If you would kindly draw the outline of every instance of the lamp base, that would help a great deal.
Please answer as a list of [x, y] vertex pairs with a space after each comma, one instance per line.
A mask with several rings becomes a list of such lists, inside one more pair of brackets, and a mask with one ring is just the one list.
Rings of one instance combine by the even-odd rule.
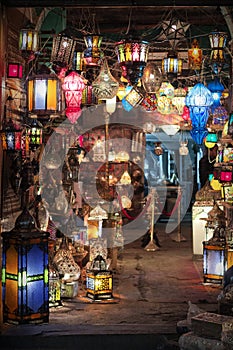
[[150, 241], [146, 246], [144, 249], [147, 251], [153, 251], [160, 250], [160, 248], [154, 243], [154, 239], [153, 241]]

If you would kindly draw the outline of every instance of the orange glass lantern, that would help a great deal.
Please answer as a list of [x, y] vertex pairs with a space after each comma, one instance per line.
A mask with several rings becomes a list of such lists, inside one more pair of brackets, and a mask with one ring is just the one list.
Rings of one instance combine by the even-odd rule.
[[189, 68], [197, 71], [201, 70], [202, 60], [202, 49], [199, 48], [199, 45], [197, 39], [194, 39], [192, 43], [192, 49], [191, 47], [188, 51], [188, 58]]

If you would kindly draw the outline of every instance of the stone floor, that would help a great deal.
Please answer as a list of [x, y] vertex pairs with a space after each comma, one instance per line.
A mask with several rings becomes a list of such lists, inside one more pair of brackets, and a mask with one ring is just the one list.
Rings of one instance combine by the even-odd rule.
[[1, 349], [75, 349], [79, 348], [112, 349], [127, 349], [131, 350], [142, 349], [179, 349], [178, 344], [177, 322], [186, 319], [189, 309], [189, 302], [204, 311], [217, 312], [217, 297], [223, 287], [219, 284], [204, 284], [202, 274], [202, 259], [194, 259], [192, 252], [192, 233], [191, 220], [181, 223], [181, 233], [185, 240], [180, 242], [174, 241], [174, 236], [165, 233], [165, 223], [157, 223], [158, 236], [161, 247], [158, 251], [147, 252], [141, 245], [141, 238], [125, 246], [118, 259], [116, 272], [114, 273], [113, 288], [114, 299], [108, 302], [94, 302], [86, 298], [85, 286], [80, 280], [78, 296], [74, 299], [64, 299], [62, 308], [50, 308], [50, 320], [48, 324], [34, 325], [22, 325], [18, 326], [5, 324], [2, 326], [1, 339]]

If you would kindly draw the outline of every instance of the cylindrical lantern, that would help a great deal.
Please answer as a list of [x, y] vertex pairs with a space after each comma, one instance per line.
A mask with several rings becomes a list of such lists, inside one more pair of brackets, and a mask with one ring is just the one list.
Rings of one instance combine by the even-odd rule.
[[27, 60], [29, 59], [31, 55], [37, 51], [38, 51], [39, 42], [38, 35], [38, 31], [36, 31], [34, 25], [30, 22], [28, 22], [28, 23], [25, 28], [24, 28], [20, 30], [19, 41], [19, 48], [21, 51], [23, 57]]
[[172, 51], [168, 53], [167, 58], [164, 58], [162, 61], [162, 70], [163, 74], [165, 74], [169, 80], [171, 80], [175, 78], [176, 76], [182, 72], [183, 60], [179, 58], [175, 52]]
[[39, 115], [39, 116], [48, 115], [60, 112], [61, 110], [60, 82], [57, 76], [52, 74], [40, 74], [38, 75], [32, 76], [28, 78], [27, 92], [28, 112]]
[[65, 77], [62, 86], [63, 91], [65, 92], [66, 106], [66, 115], [73, 124], [78, 118], [81, 114], [81, 110], [82, 94], [84, 89], [86, 85], [86, 82], [83, 77], [73, 70], [69, 75]]
[[1, 135], [2, 146], [3, 150], [10, 151], [17, 151], [21, 150], [21, 135], [22, 131], [15, 126], [11, 118], [6, 124], [2, 130], [0, 131]]
[[123, 40], [115, 44], [115, 48], [119, 64], [120, 64], [122, 72], [122, 76], [131, 84], [133, 85], [137, 84], [139, 79], [143, 77], [143, 72], [147, 62], [149, 49], [149, 43], [146, 41], [136, 40], [132, 40]]
[[189, 68], [197, 71], [201, 70], [202, 62], [202, 49], [199, 48], [199, 45], [197, 39], [194, 39], [192, 43], [192, 49], [191, 47], [188, 51], [188, 58]]
[[189, 92], [186, 97], [185, 104], [189, 107], [191, 122], [192, 120], [192, 129], [190, 133], [194, 141], [198, 144], [202, 144], [203, 140], [208, 133], [206, 126], [207, 121], [209, 116], [209, 109], [213, 102], [213, 98], [210, 90], [201, 83], [197, 83]]
[[90, 35], [84, 36], [84, 41], [86, 45], [86, 48], [83, 53], [83, 61], [86, 66], [98, 66], [100, 63], [103, 56], [103, 53], [101, 49], [100, 49], [102, 41], [102, 36], [93, 34], [95, 35]]
[[48, 233], [38, 230], [35, 225], [34, 220], [27, 209], [24, 209], [15, 222], [15, 226], [11, 231], [2, 233], [3, 241], [2, 272], [3, 308], [3, 321], [18, 324], [29, 323], [37, 323], [48, 322], [49, 318], [48, 268]]
[[227, 33], [225, 32], [214, 31], [209, 34], [209, 38], [211, 47], [210, 61], [213, 62], [219, 63], [223, 63], [225, 59], [224, 54], [224, 50], [226, 46], [227, 38]]
[[21, 79], [23, 76], [23, 68], [22, 64], [16, 63], [9, 63], [8, 66], [7, 77], [10, 78], [17, 78]]

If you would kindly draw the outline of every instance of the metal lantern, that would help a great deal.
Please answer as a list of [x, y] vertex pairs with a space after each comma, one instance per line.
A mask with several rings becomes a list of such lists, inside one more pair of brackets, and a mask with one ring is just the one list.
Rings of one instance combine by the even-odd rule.
[[183, 60], [179, 58], [178, 57], [176, 53], [172, 51], [170, 51], [167, 56], [167, 58], [163, 58], [162, 63], [162, 71], [164, 75], [166, 75], [169, 80], [173, 80], [176, 76], [182, 72]]
[[200, 71], [202, 66], [202, 49], [199, 48], [199, 45], [197, 39], [194, 39], [192, 43], [192, 49], [191, 47], [188, 51], [188, 61], [189, 67], [190, 69]]
[[104, 59], [99, 74], [93, 82], [92, 84], [93, 92], [97, 98], [102, 100], [111, 99], [115, 96], [116, 96], [118, 90], [119, 84], [115, 78], [113, 77], [111, 73], [106, 59]]
[[103, 53], [101, 49], [100, 49], [102, 41], [102, 36], [93, 34], [94, 35], [90, 35], [84, 36], [84, 40], [86, 47], [86, 48], [83, 53], [83, 61], [86, 66], [96, 66], [100, 65], [101, 59], [103, 57]]
[[17, 78], [21, 79], [23, 76], [23, 68], [22, 64], [16, 63], [9, 63], [8, 66], [7, 77], [10, 78]]
[[65, 93], [66, 105], [66, 115], [73, 124], [78, 118], [81, 114], [81, 110], [82, 94], [84, 89], [86, 85], [86, 82], [83, 77], [73, 70], [70, 74], [65, 77], [63, 81], [62, 88]]
[[49, 318], [48, 268], [48, 233], [37, 229], [35, 225], [34, 220], [27, 209], [24, 209], [15, 222], [15, 226], [11, 231], [2, 233], [3, 242], [2, 265], [2, 280], [3, 302], [3, 318], [5, 322], [20, 324], [27, 323], [39, 323], [48, 322]]
[[27, 96], [28, 112], [35, 114], [39, 116], [44, 116], [57, 113], [61, 111], [61, 106], [60, 85], [60, 81], [55, 74], [50, 74], [44, 73], [46, 74], [41, 74], [30, 76], [28, 80], [27, 91]]
[[115, 44], [115, 48], [118, 60], [122, 71], [122, 75], [130, 84], [134, 85], [138, 83], [139, 79], [143, 77], [143, 72], [147, 62], [149, 49], [149, 42], [145, 41], [129, 39], [130, 40], [123, 40]]
[[192, 121], [192, 129], [190, 133], [194, 141], [198, 144], [202, 144], [203, 140], [208, 133], [206, 126], [207, 121], [209, 116], [209, 109], [213, 102], [213, 98], [211, 93], [209, 89], [205, 85], [201, 83], [197, 83], [189, 92], [185, 100], [185, 105], [189, 108], [191, 121]]
[[26, 136], [25, 140], [27, 144], [25, 145], [26, 149], [29, 149], [34, 150], [39, 147], [42, 143], [42, 134], [43, 130], [42, 125], [38, 122], [37, 118], [33, 118], [31, 125], [26, 127]]
[[95, 259], [93, 260], [91, 269], [87, 271], [86, 280], [86, 284], [87, 292], [86, 296], [96, 301], [97, 300], [106, 300], [111, 299], [113, 298], [112, 289], [113, 288], [112, 281], [112, 272], [106, 268], [106, 263], [104, 259], [101, 255], [97, 255]]
[[19, 48], [21, 51], [23, 57], [27, 60], [35, 59], [34, 58], [34, 53], [38, 51], [39, 43], [39, 39], [38, 32], [39, 31], [35, 30], [35, 26], [29, 21], [25, 27], [26, 28], [24, 28], [20, 30], [19, 39]]
[[2, 144], [2, 149], [8, 151], [20, 151], [21, 149], [21, 135], [22, 131], [16, 127], [11, 118], [5, 125], [4, 128], [0, 131]]
[[53, 40], [52, 50], [51, 57], [51, 61], [53, 64], [53, 68], [57, 74], [61, 73], [62, 69], [67, 70], [72, 63], [76, 42], [69, 34], [67, 30], [64, 30], [54, 37]]
[[214, 31], [209, 34], [209, 37], [211, 48], [210, 60], [211, 62], [222, 63], [225, 61], [224, 52], [225, 46], [226, 48], [227, 38], [227, 33], [225, 32]]

